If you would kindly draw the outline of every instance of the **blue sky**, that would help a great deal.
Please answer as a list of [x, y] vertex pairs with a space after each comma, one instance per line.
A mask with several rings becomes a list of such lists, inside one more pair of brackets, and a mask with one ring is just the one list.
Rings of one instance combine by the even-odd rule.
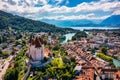
[[51, 20], [78, 20], [82, 19], [95, 20], [103, 20], [108, 17], [114, 15], [119, 15], [120, 13], [120, 0], [0, 0], [0, 10], [4, 10], [4, 11], [19, 15], [25, 17], [36, 20], [48, 19]]

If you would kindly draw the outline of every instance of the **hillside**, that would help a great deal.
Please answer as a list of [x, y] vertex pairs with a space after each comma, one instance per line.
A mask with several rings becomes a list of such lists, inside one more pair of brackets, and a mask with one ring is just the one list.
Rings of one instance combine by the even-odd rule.
[[111, 16], [106, 19], [102, 21], [101, 25], [112, 26], [120, 26], [120, 15], [115, 15]]
[[9, 27], [10, 26], [15, 29], [20, 30], [26, 30], [36, 32], [60, 32], [63, 33], [74, 32], [76, 31], [70, 28], [61, 28], [57, 27], [54, 25], [39, 21], [37, 21], [29, 19], [15, 15], [9, 14], [11, 13], [7, 13], [5, 12], [0, 10], [0, 29], [5, 29]]

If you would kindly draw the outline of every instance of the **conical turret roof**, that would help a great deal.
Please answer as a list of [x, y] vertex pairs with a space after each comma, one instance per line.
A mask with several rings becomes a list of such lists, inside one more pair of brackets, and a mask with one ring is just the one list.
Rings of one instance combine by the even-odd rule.
[[35, 37], [34, 42], [35, 47], [41, 47], [42, 43], [40, 41], [38, 37]]

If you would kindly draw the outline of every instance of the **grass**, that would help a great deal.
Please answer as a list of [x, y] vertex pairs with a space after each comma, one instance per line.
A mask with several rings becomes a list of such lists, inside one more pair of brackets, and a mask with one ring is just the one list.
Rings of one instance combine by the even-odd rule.
[[112, 57], [108, 56], [103, 53], [97, 53], [97, 56], [104, 60], [110, 62], [108, 61], [112, 61]]
[[109, 65], [114, 68], [115, 66], [113, 62], [112, 57], [109, 56], [104, 54], [105, 53], [97, 53], [97, 55], [96, 56], [110, 63], [109, 64]]

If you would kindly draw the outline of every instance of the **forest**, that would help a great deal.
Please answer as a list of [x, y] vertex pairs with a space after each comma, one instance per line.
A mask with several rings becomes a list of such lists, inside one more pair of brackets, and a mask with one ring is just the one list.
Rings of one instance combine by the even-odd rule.
[[63, 33], [61, 34], [72, 32], [78, 31], [70, 28], [61, 28], [54, 25], [39, 21], [33, 20], [18, 16], [19, 15], [15, 15], [8, 13], [5, 12], [0, 10], [0, 29], [5, 29], [9, 27], [12, 27], [13, 29], [20, 30], [24, 30], [32, 32], [46, 32], [59, 33]]

